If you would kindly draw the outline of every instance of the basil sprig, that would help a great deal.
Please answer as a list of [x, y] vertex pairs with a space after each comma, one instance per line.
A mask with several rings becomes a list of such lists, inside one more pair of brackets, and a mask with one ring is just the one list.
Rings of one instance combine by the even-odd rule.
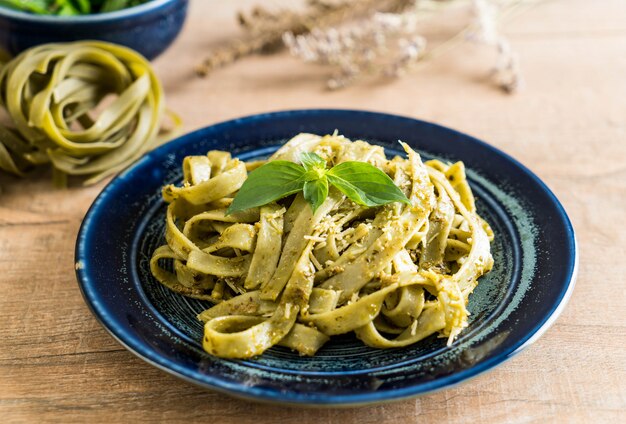
[[335, 187], [357, 204], [370, 207], [383, 205], [394, 202], [411, 203], [401, 190], [395, 185], [389, 176], [376, 167], [366, 162], [352, 161], [344, 162], [326, 170], [326, 161], [317, 154], [306, 152], [301, 155], [300, 159], [302, 166], [288, 161], [272, 161], [265, 164], [251, 172], [228, 209], [227, 214], [264, 205], [298, 192], [302, 190], [305, 198], [315, 212], [328, 196], [329, 184]]

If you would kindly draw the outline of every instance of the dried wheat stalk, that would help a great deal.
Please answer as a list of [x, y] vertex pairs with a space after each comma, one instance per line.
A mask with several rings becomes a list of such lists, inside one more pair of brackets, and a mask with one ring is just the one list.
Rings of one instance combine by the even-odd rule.
[[[498, 32], [498, 21], [522, 5], [532, 4], [541, 0], [310, 0], [304, 12], [285, 10], [274, 12], [257, 6], [251, 13], [238, 15], [240, 25], [246, 30], [247, 36], [213, 52], [196, 70], [199, 75], [204, 76], [214, 69], [256, 52], [271, 51], [286, 45], [291, 54], [307, 62], [314, 62], [332, 66], [337, 70], [328, 82], [328, 88], [335, 89], [346, 86], [365, 76], [382, 77], [393, 77], [403, 75], [427, 58], [432, 59], [449, 51], [465, 39], [494, 48], [498, 55], [491, 73], [495, 84], [508, 94], [515, 91], [521, 86], [521, 75], [518, 56], [512, 51], [509, 41]], [[430, 19], [446, 19], [446, 10], [468, 6], [471, 11], [469, 22], [466, 27], [441, 44], [427, 50], [425, 37], [419, 34], [419, 24]]]
[[327, 27], [380, 12], [398, 13], [413, 5], [414, 0], [341, 0], [337, 1], [319, 0], [310, 0], [304, 13], [290, 10], [282, 10], [278, 12], [272, 12], [258, 6], [248, 16], [242, 13], [238, 15], [240, 25], [249, 32], [245, 38], [233, 42], [212, 52], [196, 69], [198, 75], [205, 76], [213, 70], [231, 63], [247, 55], [281, 47], [283, 34], [288, 32], [298, 35], [307, 33], [314, 28], [323, 28]]

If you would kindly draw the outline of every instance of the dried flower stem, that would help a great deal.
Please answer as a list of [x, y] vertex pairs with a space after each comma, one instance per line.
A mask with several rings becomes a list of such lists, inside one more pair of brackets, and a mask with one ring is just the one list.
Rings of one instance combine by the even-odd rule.
[[[515, 92], [522, 84], [522, 79], [518, 56], [513, 52], [507, 39], [502, 36], [496, 29], [497, 25], [542, 0], [515, 0], [501, 6], [500, 10], [496, 13], [494, 4], [485, 0], [472, 0], [475, 19], [461, 31], [440, 45], [425, 53], [424, 58], [430, 60], [445, 55], [467, 39], [484, 44], [496, 46], [498, 54], [496, 64], [491, 72], [499, 88], [509, 94]], [[427, 64], [427, 61], [423, 61], [417, 66]]]
[[[501, 0], [497, 2], [500, 10], [496, 10], [496, 0], [471, 0], [474, 19], [463, 29], [447, 40], [427, 52], [425, 48], [426, 40], [416, 33], [416, 23], [459, 4], [469, 4], [468, 0], [449, 0], [438, 2], [421, 1], [415, 7], [401, 14], [378, 14], [351, 24], [346, 24], [324, 30], [314, 29], [308, 34], [297, 36], [288, 32], [282, 37], [291, 53], [307, 62], [314, 62], [334, 66], [340, 70], [328, 82], [329, 88], [334, 89], [343, 87], [367, 75], [380, 76], [398, 76], [416, 68], [450, 51], [466, 40], [472, 41], [494, 47], [497, 51], [497, 60], [492, 72], [492, 76], [498, 87], [508, 93], [514, 92], [521, 85], [521, 74], [517, 56], [512, 50], [509, 43], [497, 30], [498, 22], [538, 0]], [[386, 23], [381, 26], [381, 17]]]
[[425, 49], [426, 41], [416, 33], [417, 20], [414, 14], [378, 13], [364, 22], [354, 22], [350, 25], [344, 25], [339, 28], [331, 28], [324, 31], [316, 29], [305, 35], [284, 34], [283, 39], [292, 54], [308, 62], [315, 62], [339, 67], [339, 72], [328, 83], [329, 88], [336, 89], [347, 85], [363, 75], [375, 75], [400, 76], [413, 63], [419, 60]]
[[297, 35], [308, 33], [312, 28], [322, 28], [370, 15], [377, 12], [388, 12], [398, 13], [413, 5], [414, 0], [345, 0], [333, 2], [329, 2], [322, 0], [310, 0], [307, 10], [301, 13], [288, 10], [273, 13], [259, 7], [253, 10], [249, 16], [239, 14], [240, 25], [248, 31], [250, 35], [244, 39], [238, 40], [216, 50], [195, 69], [198, 75], [205, 76], [213, 70], [231, 63], [247, 55], [275, 48], [282, 45], [283, 34], [288, 32]]

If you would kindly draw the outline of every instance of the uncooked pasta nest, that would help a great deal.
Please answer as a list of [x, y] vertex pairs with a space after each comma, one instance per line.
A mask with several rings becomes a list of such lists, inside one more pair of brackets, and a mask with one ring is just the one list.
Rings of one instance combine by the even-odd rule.
[[376, 348], [395, 348], [410, 345], [434, 334], [447, 338], [449, 345], [468, 324], [468, 298], [482, 275], [490, 270], [493, 264], [490, 247], [493, 234], [488, 224], [478, 216], [462, 162], [451, 164], [433, 160], [423, 163], [418, 153], [403, 144], [408, 156], [387, 159], [382, 147], [336, 135], [320, 136], [300, 133], [282, 147], [266, 161], [280, 160], [298, 163], [303, 152], [313, 152], [325, 160], [328, 168], [346, 161], [368, 162], [386, 173], [410, 201], [408, 205], [398, 202], [376, 207], [360, 206], [333, 187], [315, 213], [301, 192], [263, 206], [227, 214], [227, 209], [246, 180], [248, 173], [267, 161], [244, 163], [226, 152], [212, 151], [206, 155], [186, 157], [183, 164], [184, 182], [182, 187], [166, 186], [163, 192], [167, 207], [165, 244], [155, 250], [150, 266], [154, 277], [168, 288], [185, 296], [211, 301], [216, 305], [197, 315], [204, 323], [203, 347], [209, 353], [224, 358], [251, 358], [276, 345], [286, 346], [304, 355], [314, 355], [332, 336], [352, 332], [366, 345]]
[[87, 184], [93, 183], [124, 168], [161, 141], [157, 136], [163, 119], [164, 105], [162, 88], [148, 61], [133, 50], [109, 43], [93, 41], [82, 41], [71, 43], [47, 44], [27, 50], [0, 68], [0, 103], [6, 110], [11, 121], [11, 127], [0, 125], [0, 169], [21, 176], [31, 167], [47, 164], [52, 164], [57, 185], [65, 185], [67, 176], [82, 176]]

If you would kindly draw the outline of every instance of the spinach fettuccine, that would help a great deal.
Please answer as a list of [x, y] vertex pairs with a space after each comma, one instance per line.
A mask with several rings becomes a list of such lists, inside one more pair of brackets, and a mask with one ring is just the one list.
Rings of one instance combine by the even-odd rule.
[[[225, 358], [251, 358], [278, 344], [311, 356], [334, 335], [352, 332], [366, 345], [381, 349], [407, 346], [435, 334], [446, 338], [449, 345], [468, 324], [467, 300], [481, 276], [492, 268], [493, 260], [489, 250], [493, 234], [488, 224], [478, 216], [462, 161], [452, 164], [434, 160], [423, 163], [418, 153], [403, 143], [407, 157], [386, 158], [382, 147], [333, 135], [300, 134], [288, 142], [266, 161], [243, 163], [226, 152], [213, 151], [201, 156], [188, 156], [183, 163], [184, 182], [181, 187], [165, 186], [163, 193], [167, 206], [165, 244], [154, 251], [150, 266], [154, 277], [166, 287], [185, 296], [210, 301], [215, 304], [197, 316], [204, 324], [203, 347], [208, 353]], [[285, 185], [285, 194], [275, 199], [263, 192], [263, 184], [252, 181], [264, 172], [281, 166], [296, 177], [292, 182], [267, 181], [266, 187]], [[384, 176], [345, 171], [358, 169], [359, 164], [374, 167]], [[233, 207], [255, 192], [258, 205]]]
[[27, 50], [0, 68], [0, 103], [7, 112], [11, 122], [9, 126], [0, 125], [0, 169], [21, 176], [28, 168], [51, 163], [57, 185], [64, 185], [68, 175], [84, 177], [86, 184], [93, 183], [124, 168], [160, 141], [158, 136], [164, 113], [164, 99], [161, 85], [147, 60], [133, 50], [109, 43], [94, 41], [83, 41], [71, 43], [47, 44]]

